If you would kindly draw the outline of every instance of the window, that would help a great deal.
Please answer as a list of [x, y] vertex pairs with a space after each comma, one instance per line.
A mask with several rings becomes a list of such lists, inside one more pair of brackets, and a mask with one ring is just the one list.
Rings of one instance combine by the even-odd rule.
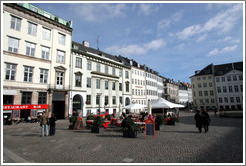
[[225, 77], [221, 77], [221, 81], [224, 82], [225, 82]]
[[122, 83], [119, 83], [119, 91], [122, 91]]
[[76, 58], [76, 67], [81, 68], [82, 68], [82, 59], [77, 57]]
[[233, 81], [237, 81], [237, 76], [233, 76]]
[[107, 105], [108, 105], [109, 102], [108, 97], [109, 96], [105, 96], [105, 100], [104, 104]]
[[216, 80], [216, 82], [220, 82], [220, 78], [217, 77]]
[[87, 70], [91, 70], [92, 68], [92, 62], [91, 61], [87, 61]]
[[22, 92], [22, 98], [21, 102], [22, 106], [24, 104], [31, 104], [32, 92]]
[[112, 90], [115, 90], [115, 82], [112, 82]]
[[207, 87], [207, 83], [203, 83], [203, 87]]
[[214, 96], [214, 94], [213, 90], [210, 90], [210, 96]]
[[24, 81], [27, 82], [32, 82], [33, 71], [33, 67], [31, 67], [25, 66], [24, 71]]
[[201, 88], [201, 83], [198, 83], [198, 88]]
[[38, 104], [46, 104], [47, 102], [47, 92], [39, 92], [38, 100]]
[[217, 92], [220, 93], [221, 93], [221, 87], [217, 87]]
[[119, 103], [122, 104], [122, 101], [123, 99], [121, 95], [119, 98]]
[[224, 97], [224, 102], [227, 103], [228, 103], [228, 98], [226, 97]]
[[96, 71], [100, 72], [101, 71], [101, 67], [99, 63], [97, 63], [96, 70]]
[[127, 78], [128, 80], [129, 76], [129, 72], [127, 71], [125, 71], [125, 78]]
[[243, 80], [243, 76], [241, 75], [239, 75], [239, 80]]
[[229, 92], [230, 92], [234, 91], [232, 90], [232, 86], [229, 86]]
[[219, 98], [219, 103], [222, 103], [222, 98]]
[[213, 87], [213, 85], [211, 81], [209, 84], [209, 87]]
[[238, 86], [239, 85], [235, 85], [234, 87], [234, 91], [237, 92], [239, 91]]
[[48, 70], [46, 69], [40, 69], [40, 83], [47, 83], [48, 74]]
[[50, 41], [51, 35], [51, 30], [44, 28], [43, 27], [42, 35], [42, 39]]
[[129, 82], [126, 82], [126, 92], [129, 92]]
[[96, 79], [96, 88], [99, 89], [100, 89], [100, 79]]
[[91, 88], [91, 78], [89, 77], [87, 77], [87, 87], [90, 88]]
[[236, 102], [239, 103], [240, 103], [240, 97], [236, 97]]
[[75, 86], [80, 87], [81, 87], [81, 81], [82, 75], [80, 74], [75, 74]]
[[215, 103], [215, 99], [211, 99], [211, 103]]
[[100, 95], [96, 95], [96, 104], [99, 105], [100, 101]]
[[49, 59], [50, 49], [50, 48], [42, 46], [41, 45], [42, 53], [42, 57], [40, 58], [45, 59]]
[[231, 81], [231, 77], [229, 76], [227, 76], [227, 81], [230, 82]]
[[30, 56], [34, 56], [35, 54], [35, 44], [27, 42], [26, 45], [26, 55]]
[[227, 92], [227, 87], [225, 86], [223, 86], [223, 92]]
[[57, 62], [60, 63], [65, 63], [65, 52], [61, 51], [58, 50], [57, 53]]
[[203, 80], [206, 80], [206, 76], [205, 77], [204, 75]]
[[119, 70], [119, 77], [122, 77], [122, 70]]
[[202, 91], [199, 91], [199, 96], [202, 96]]
[[113, 96], [112, 99], [112, 103], [115, 104], [116, 104], [116, 96]]
[[240, 85], [240, 89], [243, 93], [243, 85]]
[[9, 37], [8, 46], [8, 51], [17, 53], [18, 51], [19, 44], [19, 40], [14, 38]]
[[109, 66], [105, 65], [105, 73], [108, 74], [108, 67]]
[[5, 79], [8, 80], [15, 80], [16, 69], [16, 65], [14, 64], [8, 64], [10, 63], [6, 64], [6, 68]]
[[106, 79], [105, 84], [105, 89], [108, 89], [108, 81]]
[[233, 103], [234, 103], [234, 97], [230, 97], [230, 102]]
[[64, 35], [60, 33], [58, 35], [58, 43], [62, 45], [65, 45], [65, 35]]
[[198, 77], [197, 76], [197, 80], [200, 80], [202, 78]]
[[212, 76], [208, 76], [208, 79], [212, 79]]
[[29, 22], [28, 25], [28, 34], [35, 36], [37, 35], [37, 25]]
[[112, 69], [112, 75], [116, 75], [116, 70], [113, 66]]
[[91, 95], [86, 95], [86, 104], [90, 105], [91, 103]]
[[13, 16], [11, 16], [11, 24], [10, 28], [13, 29], [20, 31], [21, 25], [21, 19]]
[[204, 91], [204, 95], [207, 96], [208, 96], [208, 91]]
[[62, 72], [58, 72], [56, 73], [57, 75], [57, 84], [55, 85], [63, 85], [64, 73]]

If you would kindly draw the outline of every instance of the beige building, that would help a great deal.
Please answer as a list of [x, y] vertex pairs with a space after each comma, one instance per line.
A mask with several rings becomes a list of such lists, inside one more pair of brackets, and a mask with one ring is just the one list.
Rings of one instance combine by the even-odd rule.
[[174, 80], [166, 78], [163, 78], [163, 85], [164, 91], [164, 95], [163, 95], [165, 99], [174, 103], [179, 103], [179, 86], [178, 82], [175, 82]]
[[[72, 26], [71, 22], [60, 18], [52, 14], [27, 3], [3, 3], [3, 33], [2, 37], [3, 49], [2, 47], [3, 57], [2, 68], [4, 72], [2, 73], [3, 87], [4, 92], [3, 97], [3, 105], [22, 105], [45, 104], [49, 105], [49, 113], [55, 113], [58, 118], [63, 118], [68, 116], [69, 80], [69, 69], [71, 44]], [[30, 110], [21, 110], [20, 114], [21, 118], [27, 118], [30, 114]]]

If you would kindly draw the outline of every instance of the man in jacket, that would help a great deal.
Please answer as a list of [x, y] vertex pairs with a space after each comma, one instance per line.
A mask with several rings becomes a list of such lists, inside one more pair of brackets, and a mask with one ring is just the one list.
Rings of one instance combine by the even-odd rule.
[[47, 137], [48, 135], [48, 114], [47, 116], [46, 112], [45, 110], [40, 118], [40, 126], [42, 127], [41, 132], [42, 136], [41, 134], [42, 138], [44, 136], [44, 132]]

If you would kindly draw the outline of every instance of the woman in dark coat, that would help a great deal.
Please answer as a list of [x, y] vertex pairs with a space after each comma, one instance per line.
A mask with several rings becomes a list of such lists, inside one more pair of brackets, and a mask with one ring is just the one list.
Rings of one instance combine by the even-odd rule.
[[208, 127], [211, 120], [209, 116], [209, 115], [205, 109], [202, 111], [202, 121], [205, 131], [205, 133], [208, 132]]
[[197, 112], [194, 117], [196, 122], [196, 126], [199, 130], [200, 134], [202, 131], [202, 118], [200, 114], [200, 112], [198, 109]]
[[49, 117], [50, 131], [50, 136], [55, 135], [55, 130], [56, 122], [55, 124], [56, 118], [54, 112], [50, 118]]

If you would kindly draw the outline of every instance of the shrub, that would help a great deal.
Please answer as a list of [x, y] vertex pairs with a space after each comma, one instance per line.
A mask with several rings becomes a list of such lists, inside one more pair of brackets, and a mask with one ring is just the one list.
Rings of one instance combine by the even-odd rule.
[[158, 125], [164, 124], [164, 117], [161, 115], [157, 115], [156, 120], [155, 118], [155, 123]]
[[122, 124], [123, 129], [125, 130], [132, 131], [136, 131], [136, 125], [133, 120], [129, 117], [125, 117], [127, 118], [123, 119]]
[[94, 121], [94, 126], [95, 128], [99, 128], [102, 127], [103, 122], [104, 124], [104, 120], [101, 116], [97, 116], [95, 120]]

